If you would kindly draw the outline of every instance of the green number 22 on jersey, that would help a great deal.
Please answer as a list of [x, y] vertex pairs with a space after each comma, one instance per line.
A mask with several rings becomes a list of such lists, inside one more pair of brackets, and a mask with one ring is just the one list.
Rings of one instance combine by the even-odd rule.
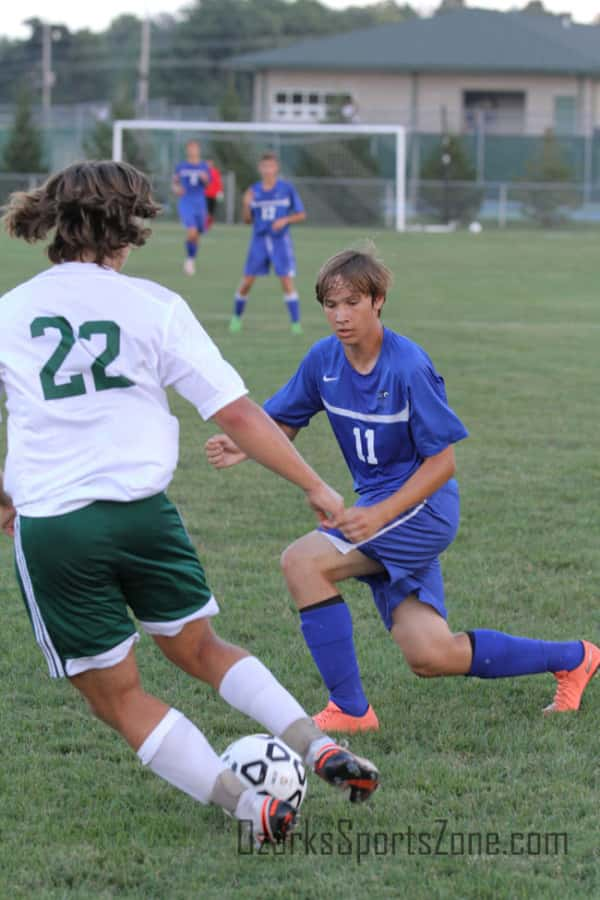
[[[32, 320], [30, 327], [31, 337], [36, 338], [44, 335], [47, 329], [56, 329], [60, 334], [60, 342], [40, 372], [40, 379], [45, 400], [50, 400], [83, 395], [86, 391], [85, 381], [82, 374], [72, 375], [67, 382], [56, 384], [55, 377], [77, 340], [72, 327], [65, 317], [41, 317]], [[94, 335], [104, 335], [106, 340], [105, 350], [91, 363], [91, 368], [95, 389], [100, 391], [116, 388], [131, 387], [135, 383], [123, 376], [106, 375], [106, 367], [118, 357], [120, 350], [120, 328], [114, 321], [89, 321], [82, 324], [79, 330], [79, 339], [88, 340]]]

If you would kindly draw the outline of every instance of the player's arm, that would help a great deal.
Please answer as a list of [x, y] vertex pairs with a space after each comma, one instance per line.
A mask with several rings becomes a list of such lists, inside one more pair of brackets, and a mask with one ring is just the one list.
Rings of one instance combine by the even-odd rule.
[[261, 408], [247, 397], [242, 397], [215, 413], [212, 418], [245, 455], [301, 488], [305, 493], [309, 503], [322, 521], [334, 526], [344, 512], [343, 499], [325, 483], [297, 452], [284, 432]]
[[254, 196], [252, 188], [248, 188], [244, 193], [242, 199], [242, 217], [245, 224], [252, 224], [252, 209], [251, 205], [254, 199]]
[[[208, 461], [214, 468], [220, 469], [227, 468], [240, 463], [248, 459], [248, 455], [236, 444], [228, 434], [223, 433], [215, 435], [208, 439], [205, 445], [205, 450]], [[300, 429], [292, 427], [276, 420], [272, 420], [286, 436], [289, 440], [293, 442]]]
[[180, 298], [172, 310], [160, 354], [159, 373], [161, 388], [171, 387], [195, 406], [203, 419], [215, 421], [231, 438], [244, 454], [300, 487], [306, 494], [309, 502], [321, 521], [335, 524], [344, 509], [343, 499], [319, 477], [294, 448], [290, 441], [263, 410], [247, 397], [247, 390], [241, 377], [231, 365], [227, 363], [186, 304]]
[[10, 536], [14, 536], [14, 521], [16, 517], [16, 511], [11, 498], [4, 489], [3, 474], [0, 469], [0, 530]]
[[420, 503], [445, 484], [455, 474], [455, 457], [453, 444], [467, 437], [468, 433], [462, 422], [448, 405], [443, 380], [436, 372], [428, 359], [420, 358], [414, 368], [407, 383], [408, 398], [410, 409], [410, 430], [418, 455], [423, 461], [419, 467], [398, 491], [371, 507], [355, 507], [346, 514], [345, 522], [339, 526], [347, 538], [353, 542], [364, 541], [398, 516]]
[[306, 213], [300, 197], [295, 188], [291, 187], [291, 211], [289, 215], [276, 219], [272, 224], [272, 230], [276, 232], [283, 229], [287, 226], [296, 224], [306, 220]]
[[177, 173], [174, 173], [171, 183], [172, 190], [176, 195], [180, 197], [184, 195], [185, 191], [180, 181], [180, 179]]
[[286, 226], [295, 224], [304, 221], [306, 218], [306, 213], [303, 211], [295, 213], [276, 219], [272, 223], [272, 230], [277, 231], [281, 230]]
[[365, 541], [404, 512], [416, 506], [444, 485], [455, 473], [456, 466], [454, 448], [450, 445], [437, 454], [425, 459], [421, 465], [398, 491], [378, 503], [368, 507], [353, 507], [345, 512], [339, 522], [338, 526], [348, 540], [354, 543]]

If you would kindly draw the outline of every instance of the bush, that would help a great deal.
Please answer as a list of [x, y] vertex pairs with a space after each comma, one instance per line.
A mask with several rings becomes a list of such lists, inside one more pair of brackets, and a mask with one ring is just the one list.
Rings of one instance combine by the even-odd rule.
[[47, 166], [44, 161], [43, 142], [41, 132], [33, 123], [31, 99], [28, 90], [24, 89], [19, 94], [16, 107], [14, 122], [2, 155], [2, 168], [9, 172], [32, 173], [47, 172]]
[[476, 173], [467, 156], [461, 138], [447, 134], [434, 149], [421, 168], [421, 181], [434, 183], [420, 185], [420, 203], [424, 212], [445, 223], [455, 222], [470, 222], [476, 217], [482, 202], [483, 190], [475, 184]]
[[541, 147], [535, 156], [527, 163], [525, 180], [528, 184], [518, 191], [518, 197], [521, 203], [523, 213], [543, 227], [552, 227], [560, 224], [566, 220], [566, 210], [578, 206], [580, 201], [579, 192], [572, 187], [573, 173], [565, 159], [558, 141], [551, 130], [547, 130], [543, 138]]

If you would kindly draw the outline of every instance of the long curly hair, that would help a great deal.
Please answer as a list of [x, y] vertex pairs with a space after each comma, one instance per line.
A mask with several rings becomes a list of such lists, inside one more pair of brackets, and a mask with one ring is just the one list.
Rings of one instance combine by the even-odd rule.
[[53, 264], [84, 259], [101, 265], [128, 246], [143, 246], [152, 232], [143, 222], [156, 217], [161, 208], [153, 199], [150, 182], [144, 174], [127, 163], [106, 160], [78, 162], [51, 176], [39, 187], [27, 192], [15, 192], [10, 196], [3, 218], [6, 229], [11, 236], [33, 243], [45, 239], [50, 232], [54, 232], [46, 251]]

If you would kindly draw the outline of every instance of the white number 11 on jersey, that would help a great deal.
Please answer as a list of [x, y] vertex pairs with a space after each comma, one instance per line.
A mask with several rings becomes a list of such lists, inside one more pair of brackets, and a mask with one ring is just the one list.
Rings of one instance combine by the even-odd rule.
[[355, 441], [357, 455], [360, 461], [373, 465], [377, 465], [378, 461], [375, 455], [374, 440], [374, 429], [369, 429], [365, 430], [364, 435], [366, 446], [367, 454], [365, 459], [363, 447], [363, 443], [361, 431], [357, 426], [353, 430]]

